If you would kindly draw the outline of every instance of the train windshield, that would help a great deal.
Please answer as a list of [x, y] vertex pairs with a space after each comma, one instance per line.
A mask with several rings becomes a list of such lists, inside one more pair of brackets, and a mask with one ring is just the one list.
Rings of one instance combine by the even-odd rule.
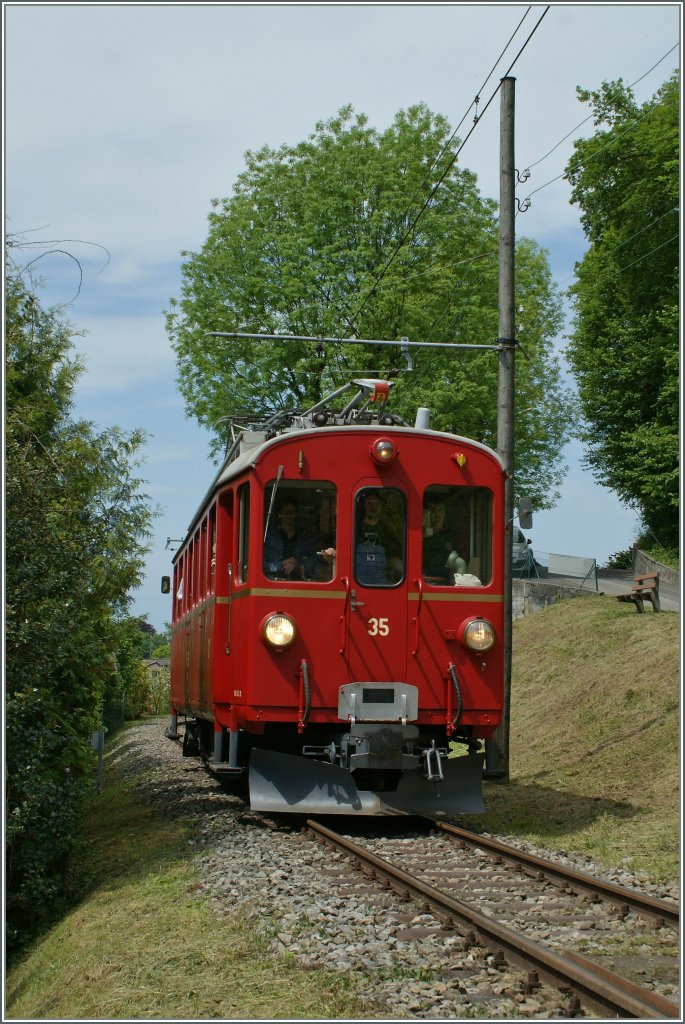
[[486, 586], [492, 579], [492, 492], [482, 487], [435, 485], [427, 488], [424, 494], [423, 511], [423, 578], [429, 585]]
[[333, 578], [336, 549], [336, 487], [327, 481], [287, 481], [272, 480], [265, 490], [263, 549], [263, 569], [266, 576], [273, 580], [328, 582]]
[[355, 506], [355, 577], [358, 583], [372, 587], [397, 586], [405, 577], [406, 500], [402, 492], [393, 488], [368, 487], [363, 489], [357, 494]]

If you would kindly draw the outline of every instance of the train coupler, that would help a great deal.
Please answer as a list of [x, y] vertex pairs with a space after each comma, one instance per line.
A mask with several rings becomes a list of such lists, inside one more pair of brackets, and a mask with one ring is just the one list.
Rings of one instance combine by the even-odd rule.
[[442, 767], [442, 757], [447, 755], [447, 750], [437, 748], [433, 739], [431, 747], [423, 750], [422, 753], [424, 760], [424, 776], [428, 781], [437, 783], [444, 781], [444, 775]]

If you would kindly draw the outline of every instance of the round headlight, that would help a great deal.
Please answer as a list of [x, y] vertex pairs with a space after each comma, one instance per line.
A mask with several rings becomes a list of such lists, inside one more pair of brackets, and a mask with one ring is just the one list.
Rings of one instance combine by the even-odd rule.
[[463, 626], [461, 639], [465, 646], [471, 650], [481, 653], [485, 652], [491, 649], [495, 642], [496, 637], [494, 629], [490, 622], [485, 619], [474, 618]]
[[289, 646], [295, 638], [296, 634], [296, 628], [292, 619], [283, 613], [274, 613], [265, 618], [262, 628], [263, 636], [266, 642], [271, 646], [277, 649], [283, 649]]
[[387, 438], [381, 438], [373, 442], [371, 449], [371, 454], [374, 460], [380, 464], [387, 464], [393, 461], [398, 454], [398, 450], [392, 441]]

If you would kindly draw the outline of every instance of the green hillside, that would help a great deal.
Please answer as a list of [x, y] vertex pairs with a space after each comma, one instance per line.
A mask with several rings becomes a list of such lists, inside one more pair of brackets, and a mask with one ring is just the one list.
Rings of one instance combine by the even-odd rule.
[[469, 824], [524, 836], [539, 845], [588, 853], [606, 864], [646, 870], [654, 877], [676, 879], [679, 873], [679, 615], [672, 613], [654, 614], [649, 608], [643, 615], [609, 597], [567, 600], [514, 623], [510, 753], [511, 782], [486, 784], [486, 815], [469, 818]]

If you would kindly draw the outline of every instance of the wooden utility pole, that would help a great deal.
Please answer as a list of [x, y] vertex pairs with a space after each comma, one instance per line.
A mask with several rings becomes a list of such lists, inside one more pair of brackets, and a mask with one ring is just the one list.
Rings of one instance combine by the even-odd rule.
[[506, 473], [504, 509], [505, 528], [504, 559], [504, 696], [502, 721], [493, 738], [486, 743], [486, 777], [507, 779], [509, 775], [509, 749], [512, 641], [512, 526], [513, 520], [515, 340], [514, 265], [515, 243], [515, 166], [514, 143], [515, 80], [512, 76], [501, 79], [500, 148], [499, 273], [499, 339], [497, 449]]

